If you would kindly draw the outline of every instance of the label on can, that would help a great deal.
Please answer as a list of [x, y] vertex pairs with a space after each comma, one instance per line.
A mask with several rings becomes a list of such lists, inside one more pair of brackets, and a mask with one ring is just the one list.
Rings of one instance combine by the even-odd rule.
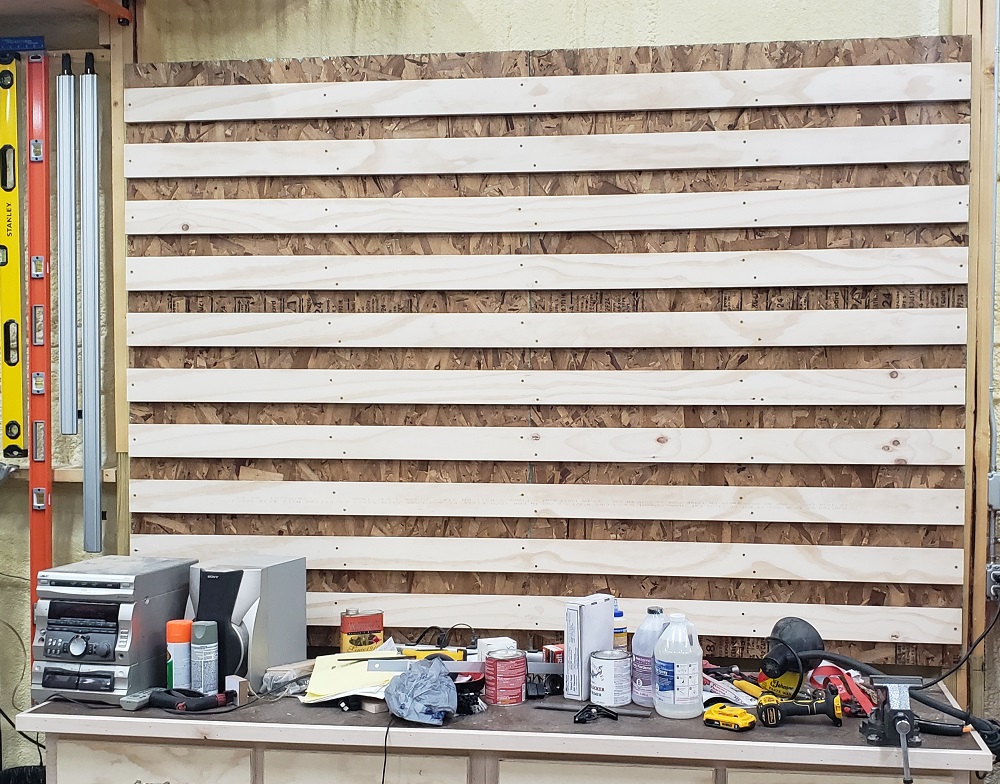
[[527, 666], [526, 652], [518, 650], [504, 650], [487, 653], [485, 665], [485, 676], [486, 680], [484, 698], [487, 704], [501, 706], [521, 704], [526, 698]]
[[645, 704], [651, 704], [653, 697], [653, 657], [633, 654], [632, 669], [632, 685], [633, 697], [634, 701], [645, 700]]
[[627, 652], [616, 649], [609, 651], [600, 651], [592, 654], [590, 662], [591, 688], [591, 703], [607, 707], [619, 707], [631, 703], [631, 659]]
[[350, 609], [341, 613], [341, 652], [346, 653], [370, 651], [374, 650], [380, 646], [384, 640], [383, 615], [381, 610], [363, 610]]
[[218, 694], [219, 678], [219, 660], [218, 655], [219, 647], [217, 642], [209, 644], [191, 645], [191, 688], [207, 696]]
[[698, 663], [689, 663], [685, 664], [656, 660], [655, 665], [657, 695], [663, 703], [678, 705], [691, 705], [703, 700], [700, 667]]

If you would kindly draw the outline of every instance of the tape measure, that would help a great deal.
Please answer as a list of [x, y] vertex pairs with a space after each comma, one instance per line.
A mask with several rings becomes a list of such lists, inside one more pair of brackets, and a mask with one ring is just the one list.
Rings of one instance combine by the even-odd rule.
[[16, 60], [11, 54], [0, 57], [0, 221], [0, 338], [0, 416], [2, 420], [2, 453], [5, 458], [26, 457], [24, 426], [25, 414], [23, 356], [23, 276], [20, 177], [21, 148], [18, 120], [18, 107]]

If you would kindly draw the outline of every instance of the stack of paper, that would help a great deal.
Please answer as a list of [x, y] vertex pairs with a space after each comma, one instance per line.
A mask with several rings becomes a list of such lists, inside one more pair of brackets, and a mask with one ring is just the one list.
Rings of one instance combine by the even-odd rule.
[[352, 695], [366, 696], [384, 700], [385, 688], [397, 672], [368, 671], [368, 660], [373, 659], [392, 659], [400, 657], [393, 650], [338, 654], [317, 657], [305, 696], [300, 696], [301, 701], [306, 704], [320, 703]]

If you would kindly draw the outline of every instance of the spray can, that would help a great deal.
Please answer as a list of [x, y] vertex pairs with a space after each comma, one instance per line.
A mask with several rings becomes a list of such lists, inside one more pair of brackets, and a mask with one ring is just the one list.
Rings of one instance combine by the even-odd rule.
[[192, 620], [170, 620], [166, 625], [167, 657], [167, 675], [166, 682], [167, 688], [191, 688], [191, 652]]
[[190, 654], [191, 678], [191, 688], [207, 696], [218, 694], [219, 679], [218, 628], [216, 621], [196, 621], [192, 623]]

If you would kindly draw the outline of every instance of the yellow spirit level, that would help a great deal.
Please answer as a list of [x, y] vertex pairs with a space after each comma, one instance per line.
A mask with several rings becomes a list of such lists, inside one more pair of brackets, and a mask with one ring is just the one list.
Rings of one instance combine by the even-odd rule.
[[2, 353], [0, 361], [0, 413], [2, 417], [3, 457], [25, 457], [24, 398], [22, 313], [23, 279], [22, 275], [21, 212], [19, 173], [21, 150], [18, 121], [17, 81], [14, 55], [0, 56], [0, 218], [2, 222], [0, 233], [0, 322]]

